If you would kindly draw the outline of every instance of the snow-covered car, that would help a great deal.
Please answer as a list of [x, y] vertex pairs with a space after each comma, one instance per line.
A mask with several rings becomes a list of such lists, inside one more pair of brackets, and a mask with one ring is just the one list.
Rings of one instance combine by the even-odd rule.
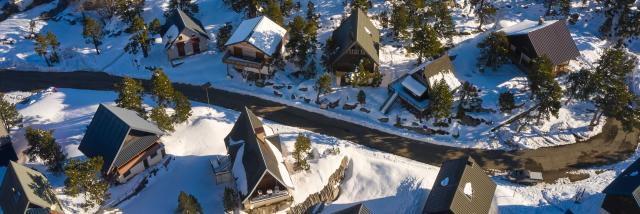
[[530, 185], [534, 185], [538, 183], [543, 182], [543, 179], [542, 172], [538, 172], [524, 169], [515, 169], [517, 170], [512, 170], [507, 177], [510, 181], [517, 183]]

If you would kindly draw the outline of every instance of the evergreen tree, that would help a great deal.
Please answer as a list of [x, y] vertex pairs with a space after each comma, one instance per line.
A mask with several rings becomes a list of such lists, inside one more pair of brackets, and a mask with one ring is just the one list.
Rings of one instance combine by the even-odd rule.
[[199, 9], [198, 4], [191, 0], [170, 0], [169, 3], [168, 8], [168, 12], [172, 12], [176, 9], [180, 9], [187, 14], [191, 16], [192, 16], [199, 12]]
[[175, 130], [174, 129], [171, 118], [168, 115], [164, 107], [158, 106], [153, 108], [150, 115], [150, 119], [155, 122], [159, 129], [163, 131], [169, 132], [173, 132]]
[[465, 106], [465, 107], [469, 105], [470, 101], [470, 100], [477, 99], [478, 97], [478, 89], [468, 81], [465, 81], [462, 85], [461, 89], [460, 90], [460, 105]]
[[325, 69], [328, 70], [333, 56], [336, 54], [338, 47], [335, 41], [332, 37], [329, 37], [326, 41], [322, 51], [321, 62]]
[[161, 29], [162, 27], [161, 23], [159, 19], [156, 18], [152, 20], [152, 21], [149, 25], [149, 32], [153, 35], [159, 35], [161, 33]]
[[425, 24], [426, 25], [415, 26], [413, 33], [413, 42], [409, 50], [410, 52], [418, 54], [418, 64], [422, 63], [423, 58], [435, 57], [442, 54], [443, 50], [442, 45], [438, 39], [437, 34], [434, 29], [430, 26]]
[[170, 106], [170, 103], [173, 99], [174, 94], [174, 89], [170, 81], [164, 72], [162, 68], [157, 68], [153, 73], [151, 78], [152, 86], [152, 94], [158, 106], [162, 107], [166, 107]]
[[355, 87], [367, 86], [369, 82], [368, 81], [368, 73], [369, 73], [366, 69], [364, 64], [364, 60], [361, 60], [355, 72], [354, 71], [351, 80], [351, 85]]
[[58, 39], [55, 34], [51, 33], [51, 31], [47, 32], [47, 42], [51, 48], [51, 54], [49, 57], [49, 61], [53, 63], [57, 63], [60, 62], [60, 58], [58, 55], [58, 48], [60, 48], [60, 42], [58, 42]]
[[476, 15], [478, 16], [479, 22], [478, 30], [482, 32], [482, 27], [486, 20], [491, 18], [492, 17], [496, 14], [497, 10], [491, 3], [486, 0], [480, 0], [480, 1], [477, 5], [475, 11]]
[[4, 129], [9, 130], [13, 127], [19, 126], [22, 122], [23, 118], [17, 110], [16, 105], [12, 104], [2, 98], [5, 96], [1, 93], [0, 94], [0, 121], [2, 121], [4, 125], [4, 127], [0, 127], [1, 128], [6, 128]]
[[308, 47], [307, 55], [316, 53], [317, 43], [317, 28], [318, 24], [312, 19], [306, 21], [304, 29], [304, 39], [306, 44], [305, 47]]
[[115, 102], [117, 106], [123, 108], [138, 112], [139, 115], [145, 115], [144, 109], [142, 105], [143, 101], [144, 89], [141, 82], [129, 77], [124, 77], [122, 83], [114, 85], [118, 92], [118, 96]]
[[362, 11], [366, 13], [368, 9], [369, 4], [369, 0], [352, 0], [352, 7], [354, 8], [358, 8], [362, 10]]
[[513, 93], [509, 92], [504, 92], [499, 94], [499, 106], [501, 111], [504, 112], [511, 112], [511, 110], [515, 109], [515, 98]]
[[309, 153], [309, 151], [311, 148], [311, 143], [310, 138], [302, 134], [298, 134], [294, 147], [295, 147], [293, 155], [296, 162], [295, 163], [296, 167], [300, 168], [301, 169], [308, 170], [309, 166], [305, 158]]
[[225, 187], [223, 198], [223, 205], [226, 213], [227, 212], [231, 212], [237, 208], [238, 208], [239, 194], [233, 188]]
[[48, 42], [46, 37], [40, 34], [37, 34], [35, 39], [35, 43], [34, 50], [38, 55], [44, 58], [47, 65], [50, 66], [51, 66], [51, 64], [48, 57]]
[[434, 29], [440, 37], [448, 38], [450, 40], [452, 36], [456, 33], [455, 30], [455, 26], [452, 19], [451, 14], [448, 9], [445, 3], [440, 1], [432, 1], [429, 6], [431, 10], [430, 9], [430, 14], [437, 19], [436, 20], [434, 25]]
[[481, 51], [480, 58], [486, 62], [483, 66], [488, 66], [495, 70], [500, 66], [508, 62], [509, 62], [509, 57], [510, 51], [508, 39], [506, 33], [502, 32], [491, 32], [485, 39], [484, 41], [478, 44], [478, 47], [482, 49]]
[[103, 37], [100, 24], [96, 22], [93, 18], [89, 17], [88, 16], [85, 20], [83, 31], [83, 36], [86, 40], [87, 43], [89, 43], [93, 44], [96, 51], [98, 55], [100, 54], [99, 45], [103, 44], [102, 43], [102, 37]]
[[453, 105], [453, 95], [444, 79], [442, 79], [435, 83], [430, 92], [430, 110], [433, 117], [434, 117], [437, 123], [440, 119], [449, 117], [451, 109]]
[[172, 117], [173, 122], [177, 124], [178, 123], [182, 123], [188, 120], [188, 119], [192, 114], [192, 108], [190, 101], [181, 93], [177, 91], [175, 91], [173, 96], [175, 105], [175, 112], [173, 116]]
[[397, 4], [393, 4], [392, 9], [392, 13], [390, 22], [393, 34], [396, 38], [402, 38], [407, 34], [407, 30], [409, 21], [409, 18], [407, 10], [404, 5], [395, 3]]
[[[308, 22], [312, 22], [318, 24], [319, 22], [319, 18], [320, 18], [318, 14], [316, 14], [315, 9], [315, 5], [312, 1], [308, 1], [307, 4], [306, 18]], [[315, 26], [318, 27], [320, 26]]]
[[560, 12], [564, 15], [569, 15], [571, 8], [571, 0], [559, 0]]
[[143, 0], [114, 0], [115, 6], [115, 14], [119, 16], [125, 23], [133, 23], [135, 20], [135, 18], [140, 16], [144, 6], [145, 1]]
[[558, 0], [544, 0], [544, 6], [547, 7], [547, 12], [544, 13], [546, 16], [551, 15], [551, 8], [558, 3]]
[[82, 193], [85, 200], [80, 206], [86, 211], [90, 208], [102, 205], [109, 197], [108, 189], [109, 185], [101, 176], [101, 169], [104, 163], [103, 158], [99, 156], [82, 161], [75, 159], [71, 159], [64, 169], [66, 177], [64, 184], [64, 193], [72, 197], [75, 197]]
[[294, 8], [293, 1], [291, 0], [281, 0], [281, 10], [284, 15], [288, 16], [292, 14], [293, 6]]
[[582, 69], [577, 72], [572, 73], [568, 75], [567, 82], [567, 92], [570, 97], [567, 101], [567, 103], [571, 101], [572, 98], [576, 98], [580, 100], [587, 100], [593, 95], [596, 85], [591, 84], [592, 74], [590, 70], [586, 69]]
[[549, 119], [551, 115], [557, 118], [561, 104], [560, 100], [562, 96], [562, 89], [559, 84], [555, 79], [555, 74], [553, 70], [553, 65], [548, 57], [544, 56], [534, 60], [533, 67], [533, 71], [528, 72], [528, 77], [533, 98], [538, 102], [538, 106], [537, 110], [538, 114], [536, 123], [540, 124], [541, 119]]
[[275, 22], [280, 25], [282, 25], [284, 24], [284, 20], [283, 15], [280, 9], [280, 8], [275, 1], [276, 0], [267, 0], [267, 4], [266, 15], [268, 17]]
[[319, 103], [319, 99], [320, 95], [322, 95], [333, 92], [332, 91], [331, 85], [331, 76], [327, 73], [325, 72], [320, 76], [316, 82], [316, 87], [318, 92], [317, 95], [316, 99], [316, 103]]
[[140, 49], [143, 53], [143, 56], [146, 58], [151, 47], [151, 40], [148, 33], [148, 30], [144, 22], [143, 18], [138, 16], [134, 20], [131, 25], [130, 30], [132, 33], [129, 42], [125, 47], [125, 51], [126, 51], [132, 54], [137, 54]]
[[305, 65], [307, 61], [307, 57], [309, 50], [309, 46], [308, 42], [305, 37], [305, 22], [301, 16], [296, 16], [293, 21], [289, 25], [289, 29], [288, 33], [289, 35], [289, 39], [285, 46], [290, 54], [286, 57], [289, 60], [300, 68], [301, 68]]
[[47, 166], [49, 170], [55, 173], [59, 173], [63, 171], [63, 164], [66, 158], [65, 154], [62, 151], [61, 147], [55, 142], [55, 138], [53, 136], [53, 131], [48, 131], [40, 129], [36, 129], [28, 127], [25, 134], [25, 138], [27, 139], [29, 147], [24, 153], [29, 157], [30, 160], [34, 160], [36, 157], [41, 159]]
[[640, 113], [639, 103], [637, 98], [630, 90], [626, 82], [626, 78], [633, 70], [637, 63], [637, 59], [622, 49], [607, 49], [598, 61], [598, 65], [592, 72], [583, 71], [579, 73], [583, 76], [571, 78], [572, 82], [570, 90], [574, 90], [577, 98], [583, 100], [593, 100], [597, 108], [592, 120], [592, 125], [598, 124], [602, 115], [615, 118], [621, 121], [625, 130], [629, 130], [639, 127], [638, 117]]
[[201, 206], [197, 199], [193, 195], [185, 193], [186, 192], [181, 191], [179, 194], [178, 201], [178, 207], [177, 209], [179, 213], [184, 214], [196, 214], [203, 213], [202, 207]]
[[364, 91], [363, 90], [359, 90], [358, 94], [357, 95], [357, 99], [360, 104], [364, 105], [366, 102], [366, 95]]
[[224, 49], [224, 46], [232, 34], [232, 28], [233, 28], [230, 22], [226, 22], [225, 25], [220, 28], [216, 37], [217, 38], [216, 43], [217, 48], [221, 51], [225, 50]]

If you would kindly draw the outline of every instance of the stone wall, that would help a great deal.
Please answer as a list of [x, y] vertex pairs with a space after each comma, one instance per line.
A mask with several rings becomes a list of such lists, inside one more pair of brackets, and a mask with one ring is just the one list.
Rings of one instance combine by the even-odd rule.
[[325, 187], [320, 191], [312, 194], [307, 197], [305, 201], [290, 208], [287, 212], [289, 214], [302, 214], [307, 213], [309, 209], [315, 205], [320, 203], [324, 203], [334, 201], [338, 197], [340, 189], [340, 184], [344, 177], [345, 172], [348, 165], [349, 161], [348, 157], [344, 157], [339, 168], [330, 176], [329, 181]]

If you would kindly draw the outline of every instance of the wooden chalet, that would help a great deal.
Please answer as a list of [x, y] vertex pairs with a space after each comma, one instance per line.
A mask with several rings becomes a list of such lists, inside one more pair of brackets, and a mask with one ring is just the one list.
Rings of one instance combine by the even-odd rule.
[[15, 214], [60, 214], [64, 213], [61, 205], [55, 196], [47, 179], [42, 173], [12, 161], [10, 161], [8, 167], [4, 169], [4, 177], [0, 167], [0, 209], [0, 213]]
[[188, 15], [180, 9], [175, 9], [167, 19], [166, 23], [162, 27], [161, 31], [162, 41], [164, 44], [165, 50], [170, 61], [182, 58], [188, 56], [200, 53], [209, 49], [209, 43], [210, 39], [200, 21]]

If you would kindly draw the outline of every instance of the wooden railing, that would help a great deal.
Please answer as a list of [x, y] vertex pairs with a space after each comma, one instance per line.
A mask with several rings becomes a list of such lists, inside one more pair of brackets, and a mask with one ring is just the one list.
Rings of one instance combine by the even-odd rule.
[[257, 69], [261, 69], [265, 64], [265, 60], [259, 60], [261, 59], [242, 57], [234, 56], [227, 52], [223, 58], [223, 62], [227, 64], [231, 64], [240, 66], [256, 68]]

